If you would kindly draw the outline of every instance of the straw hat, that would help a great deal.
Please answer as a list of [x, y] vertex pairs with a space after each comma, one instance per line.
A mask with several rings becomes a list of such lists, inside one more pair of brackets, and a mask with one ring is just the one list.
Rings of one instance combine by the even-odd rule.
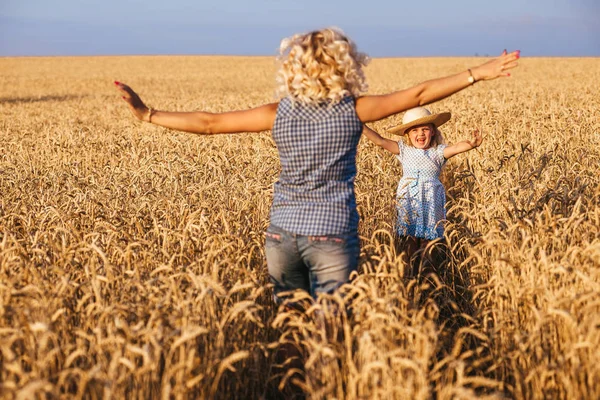
[[437, 128], [445, 123], [451, 118], [451, 112], [445, 112], [432, 115], [430, 111], [423, 107], [417, 107], [406, 111], [402, 119], [402, 124], [391, 129], [387, 132], [399, 135], [403, 135], [411, 128], [419, 125], [432, 124]]

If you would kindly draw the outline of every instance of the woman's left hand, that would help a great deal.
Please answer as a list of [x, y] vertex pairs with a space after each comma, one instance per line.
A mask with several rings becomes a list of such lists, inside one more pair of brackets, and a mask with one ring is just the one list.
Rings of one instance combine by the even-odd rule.
[[127, 103], [131, 111], [135, 118], [142, 121], [149, 121], [149, 108], [146, 106], [137, 93], [136, 93], [127, 85], [121, 82], [115, 81], [114, 83], [118, 90], [122, 93], [122, 97]]
[[476, 81], [495, 79], [499, 77], [508, 77], [511, 75], [507, 71], [518, 66], [517, 60], [520, 58], [520, 50], [514, 51], [508, 54], [505, 49], [500, 56], [491, 60], [472, 69], [472, 73]]

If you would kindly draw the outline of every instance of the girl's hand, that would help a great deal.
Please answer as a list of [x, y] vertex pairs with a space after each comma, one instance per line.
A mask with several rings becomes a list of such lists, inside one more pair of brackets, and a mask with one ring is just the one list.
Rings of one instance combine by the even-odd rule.
[[478, 129], [472, 132], [473, 137], [470, 139], [464, 140], [454, 144], [446, 146], [443, 151], [443, 156], [447, 159], [451, 158], [458, 154], [464, 153], [476, 148], [482, 144], [483, 138]]
[[500, 77], [509, 77], [511, 74], [505, 71], [514, 68], [518, 65], [517, 61], [520, 57], [520, 50], [509, 53], [508, 54], [505, 49], [500, 56], [481, 65], [472, 69], [472, 73], [476, 81], [494, 79]]
[[483, 140], [483, 138], [479, 130], [474, 130], [472, 134], [473, 134], [473, 138], [470, 140], [466, 140], [466, 142], [470, 145], [472, 149], [476, 148], [480, 146]]
[[122, 93], [122, 97], [128, 105], [132, 113], [136, 119], [149, 122], [150, 114], [150, 110], [144, 103], [141, 99], [128, 85], [115, 81], [114, 83], [118, 90]]

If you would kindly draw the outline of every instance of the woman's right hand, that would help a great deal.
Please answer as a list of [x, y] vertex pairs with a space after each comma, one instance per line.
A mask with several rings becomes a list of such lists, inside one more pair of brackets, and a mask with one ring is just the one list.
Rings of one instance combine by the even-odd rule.
[[500, 77], [508, 77], [511, 75], [507, 71], [510, 69], [515, 68], [518, 64], [517, 60], [520, 58], [520, 50], [509, 53], [508, 54], [505, 49], [500, 56], [474, 68], [471, 70], [476, 81], [494, 79]]
[[150, 109], [146, 106], [137, 93], [136, 93], [127, 85], [121, 82], [115, 81], [114, 83], [118, 90], [122, 93], [122, 97], [128, 105], [132, 113], [136, 119], [143, 121], [149, 121], [150, 113]]

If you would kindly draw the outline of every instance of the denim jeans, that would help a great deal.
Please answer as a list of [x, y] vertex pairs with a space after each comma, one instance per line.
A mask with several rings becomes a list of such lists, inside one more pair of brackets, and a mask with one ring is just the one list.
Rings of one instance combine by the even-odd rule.
[[266, 255], [268, 270], [271, 280], [274, 285], [274, 293], [277, 300], [279, 293], [299, 289], [306, 291], [314, 298], [320, 293], [332, 293], [343, 284], [348, 282], [351, 273], [357, 269], [360, 247], [358, 233], [337, 235], [314, 236], [298, 235], [272, 225], [266, 231]]

